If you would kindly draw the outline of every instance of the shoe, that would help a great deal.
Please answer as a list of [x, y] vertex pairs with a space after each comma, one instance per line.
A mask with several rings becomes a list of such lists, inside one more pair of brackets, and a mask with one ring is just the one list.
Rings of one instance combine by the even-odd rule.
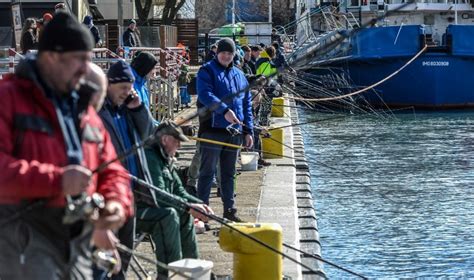
[[262, 159], [259, 159], [258, 161], [258, 165], [260, 165], [266, 167], [271, 165], [271, 163], [266, 161]]
[[237, 216], [236, 215], [237, 209], [233, 208], [231, 209], [225, 210], [224, 213], [223, 217], [231, 221], [239, 223], [244, 222]]

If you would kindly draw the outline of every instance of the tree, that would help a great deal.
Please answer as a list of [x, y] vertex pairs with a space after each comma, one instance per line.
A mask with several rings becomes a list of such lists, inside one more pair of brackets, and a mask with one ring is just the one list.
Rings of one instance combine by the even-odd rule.
[[142, 0], [135, 0], [135, 4], [139, 20], [138, 24], [140, 25], [144, 25], [148, 23], [148, 17], [150, 10], [151, 9], [153, 0], [145, 0], [145, 3], [143, 7], [142, 2]]
[[174, 20], [178, 12], [181, 8], [186, 2], [186, 0], [166, 0], [165, 5], [163, 9], [162, 20], [162, 24], [167, 25], [171, 25], [173, 20]]

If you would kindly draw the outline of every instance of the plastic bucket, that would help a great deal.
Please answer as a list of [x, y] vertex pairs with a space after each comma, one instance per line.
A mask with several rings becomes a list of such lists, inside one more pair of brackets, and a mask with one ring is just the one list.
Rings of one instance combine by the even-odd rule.
[[241, 167], [242, 171], [256, 171], [258, 167], [258, 162], [259, 154], [256, 152], [242, 152], [240, 153], [241, 157]]
[[[168, 264], [171, 270], [170, 269], [168, 273], [169, 279], [177, 280], [186, 279], [209, 280], [211, 276], [211, 270], [213, 267], [213, 262], [204, 260], [196, 259], [183, 259]], [[172, 271], [177, 271], [187, 276], [186, 278], [177, 274]]]

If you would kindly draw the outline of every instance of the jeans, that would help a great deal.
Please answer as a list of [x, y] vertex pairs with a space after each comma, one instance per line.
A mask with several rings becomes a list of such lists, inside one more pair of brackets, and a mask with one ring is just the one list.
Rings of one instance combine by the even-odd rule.
[[[221, 145], [202, 142], [200, 144], [201, 161], [198, 184], [198, 197], [205, 202], [204, 203], [209, 204], [209, 196], [210, 194], [212, 181], [217, 170], [217, 164], [220, 163], [221, 187], [221, 198], [223, 202], [225, 211], [234, 208], [234, 181], [236, 171], [235, 167], [237, 159], [238, 149], [227, 147]], [[219, 141], [231, 144], [238, 145], [242, 145], [242, 135], [233, 136], [226, 132], [203, 132], [201, 138]]]

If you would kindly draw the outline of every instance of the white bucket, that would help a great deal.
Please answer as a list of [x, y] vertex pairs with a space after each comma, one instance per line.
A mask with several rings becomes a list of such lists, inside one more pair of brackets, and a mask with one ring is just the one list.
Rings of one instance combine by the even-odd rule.
[[242, 171], [256, 171], [258, 167], [258, 162], [259, 154], [256, 152], [242, 152], [240, 153], [241, 159], [241, 167]]
[[[209, 280], [211, 276], [211, 270], [213, 267], [213, 262], [204, 260], [196, 259], [183, 259], [168, 264], [171, 270], [169, 270], [168, 275], [169, 279], [177, 280], [186, 279]], [[175, 273], [172, 271], [177, 271], [187, 276], [186, 278]]]

